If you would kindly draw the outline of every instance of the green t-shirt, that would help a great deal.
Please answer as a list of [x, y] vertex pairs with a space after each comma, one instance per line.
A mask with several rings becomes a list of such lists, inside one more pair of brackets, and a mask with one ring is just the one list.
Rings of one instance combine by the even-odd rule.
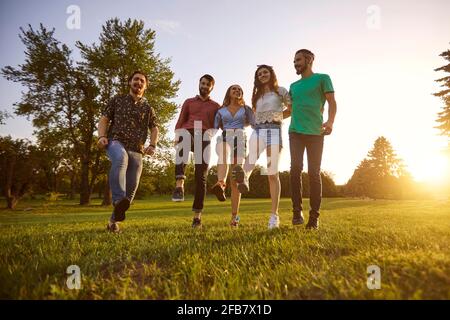
[[326, 100], [325, 93], [334, 92], [333, 86], [330, 77], [326, 74], [315, 73], [306, 78], [298, 80], [290, 85], [290, 93], [292, 100], [292, 111], [289, 132], [300, 133], [310, 135], [320, 135], [323, 122], [323, 115], [324, 105]]

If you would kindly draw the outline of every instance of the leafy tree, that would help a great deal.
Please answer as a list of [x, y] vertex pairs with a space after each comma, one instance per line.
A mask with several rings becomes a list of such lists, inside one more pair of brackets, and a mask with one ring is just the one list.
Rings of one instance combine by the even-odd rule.
[[146, 96], [155, 108], [161, 124], [165, 124], [176, 113], [176, 105], [168, 100], [174, 97], [180, 81], [172, 82], [173, 75], [168, 66], [169, 60], [162, 60], [154, 50], [155, 32], [144, 28], [144, 22], [128, 20], [122, 24], [117, 18], [107, 21], [100, 36], [100, 45], [93, 44], [89, 46], [77, 41], [76, 47], [81, 51], [82, 60], [76, 63], [72, 58], [72, 52], [67, 45], [63, 44], [54, 37], [54, 30], [48, 30], [41, 24], [39, 30], [34, 30], [30, 25], [28, 30], [21, 29], [20, 38], [25, 46], [26, 61], [16, 68], [9, 66], [2, 69], [2, 74], [9, 80], [20, 83], [29, 90], [23, 94], [21, 101], [16, 104], [16, 114], [32, 116], [36, 133], [42, 137], [42, 141], [52, 141], [51, 137], [58, 136], [60, 144], [70, 147], [74, 155], [66, 158], [72, 168], [73, 175], [71, 181], [75, 181], [75, 171], [79, 176], [80, 204], [88, 204], [98, 176], [105, 174], [105, 154], [96, 147], [96, 130], [101, 111], [109, 99], [116, 94], [128, 92], [127, 78], [133, 70], [140, 69], [149, 74], [150, 81]]
[[[176, 104], [168, 100], [174, 98], [179, 87], [180, 81], [173, 81], [174, 73], [169, 69], [170, 59], [161, 59], [159, 54], [155, 53], [155, 30], [145, 29], [144, 22], [129, 19], [123, 23], [117, 18], [106, 21], [99, 39], [99, 44], [86, 45], [77, 41], [77, 46], [80, 50], [83, 59], [80, 63], [84, 71], [95, 79], [99, 90], [99, 100], [103, 106], [115, 95], [129, 92], [128, 76], [135, 70], [140, 70], [148, 74], [149, 82], [145, 95], [154, 108], [161, 124], [165, 124], [172, 119], [177, 110]], [[167, 128], [161, 126], [161, 136], [165, 136]]]
[[[77, 67], [71, 57], [72, 50], [54, 38], [54, 29], [49, 31], [41, 24], [39, 30], [34, 30], [30, 25], [28, 30], [21, 29], [22, 33], [20, 38], [25, 46], [26, 62], [16, 68], [9, 66], [2, 69], [3, 75], [9, 80], [20, 83], [29, 90], [22, 95], [22, 101], [16, 104], [16, 114], [33, 116], [33, 124], [38, 135], [58, 135], [61, 143], [66, 140], [73, 145], [74, 151], [81, 163], [81, 195], [80, 204], [89, 203], [90, 191], [89, 173], [90, 169], [96, 171], [93, 167], [95, 151], [92, 147], [94, 139], [96, 109], [100, 109], [99, 103], [95, 101], [97, 90], [92, 80]], [[90, 177], [95, 179], [95, 174]]]
[[0, 111], [0, 125], [4, 125], [7, 118], [10, 118], [11, 116], [8, 112], [1, 110]]
[[6, 199], [8, 209], [14, 209], [19, 201], [25, 194], [31, 190], [32, 182], [30, 178], [37, 173], [36, 156], [36, 149], [29, 141], [21, 139], [14, 140], [9, 136], [5, 137], [0, 137], [0, 172], [3, 172], [0, 176], [0, 187]]
[[339, 196], [338, 190], [333, 178], [333, 174], [330, 172], [326, 171], [322, 171], [321, 173], [322, 187], [322, 195], [325, 197], [335, 197]]

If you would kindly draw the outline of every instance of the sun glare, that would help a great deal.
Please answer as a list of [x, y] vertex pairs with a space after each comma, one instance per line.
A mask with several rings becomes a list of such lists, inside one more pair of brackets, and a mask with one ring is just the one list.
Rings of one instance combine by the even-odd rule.
[[447, 182], [450, 177], [450, 159], [446, 156], [442, 154], [437, 154], [432, 156], [428, 155], [427, 157], [421, 157], [408, 164], [408, 168], [413, 176], [417, 181], [438, 184], [442, 183]]

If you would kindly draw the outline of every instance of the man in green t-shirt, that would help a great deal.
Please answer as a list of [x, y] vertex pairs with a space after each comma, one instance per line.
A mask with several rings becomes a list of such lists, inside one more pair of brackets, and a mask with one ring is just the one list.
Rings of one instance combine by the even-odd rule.
[[[297, 225], [303, 223], [301, 184], [301, 173], [303, 169], [303, 157], [305, 149], [307, 153], [309, 182], [310, 186], [310, 211], [309, 220], [306, 226], [307, 229], [318, 229], [319, 221], [319, 213], [322, 195], [322, 183], [320, 175], [324, 136], [331, 134], [336, 113], [336, 102], [334, 96], [334, 91], [330, 77], [326, 74], [313, 73], [312, 68], [314, 54], [305, 48], [295, 52], [294, 65], [297, 74], [302, 78], [290, 85], [290, 92], [292, 100], [291, 121], [289, 132], [291, 163], [291, 189], [293, 209], [293, 215], [292, 224]], [[323, 122], [324, 101], [328, 102], [328, 120]]]

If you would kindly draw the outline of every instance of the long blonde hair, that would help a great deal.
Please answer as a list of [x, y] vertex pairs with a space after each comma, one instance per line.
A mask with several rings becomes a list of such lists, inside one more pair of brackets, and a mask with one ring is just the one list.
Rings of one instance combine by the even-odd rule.
[[231, 85], [227, 90], [223, 101], [223, 105], [221, 106], [229, 106], [231, 102], [231, 96], [230, 98], [231, 90], [234, 86], [240, 87], [239, 88], [242, 94], [241, 97], [238, 102], [239, 105], [245, 105], [245, 102], [243, 96], [243, 91], [241, 87], [239, 85], [235, 84], [233, 85]]

